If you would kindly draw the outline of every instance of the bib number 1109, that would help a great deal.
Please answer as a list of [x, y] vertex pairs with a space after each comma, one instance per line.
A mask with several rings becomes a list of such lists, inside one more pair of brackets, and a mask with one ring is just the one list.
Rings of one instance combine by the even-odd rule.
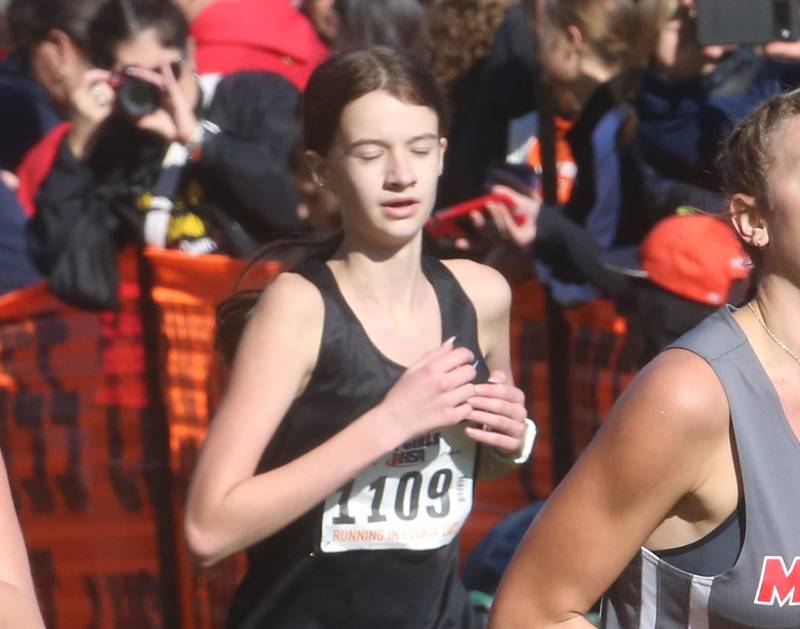
[[[369, 485], [369, 490], [372, 494], [371, 513], [367, 518], [369, 524], [387, 522], [386, 509], [393, 509], [394, 516], [401, 521], [412, 521], [418, 517], [424, 482], [423, 475], [417, 471], [411, 471], [398, 478], [393, 504], [385, 505], [384, 500], [387, 477], [382, 475]], [[425, 511], [430, 518], [444, 518], [450, 514], [450, 499], [448, 494], [453, 480], [453, 474], [451, 469], [444, 468], [437, 471], [431, 475], [424, 489], [427, 497]], [[352, 525], [357, 523], [355, 518], [350, 515], [348, 506], [355, 481], [350, 481], [339, 490], [338, 513], [332, 520], [334, 525]]]

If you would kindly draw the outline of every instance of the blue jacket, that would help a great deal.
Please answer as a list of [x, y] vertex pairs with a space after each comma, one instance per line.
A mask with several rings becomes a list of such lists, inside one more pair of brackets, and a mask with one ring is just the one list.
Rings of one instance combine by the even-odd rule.
[[7, 188], [4, 184], [0, 183], [0, 295], [33, 284], [41, 279], [27, 251], [27, 245], [25, 228], [26, 222], [26, 217], [13, 192]]
[[[664, 175], [711, 188], [718, 187], [715, 162], [720, 141], [728, 134], [734, 125], [745, 117], [762, 102], [779, 93], [800, 85], [800, 65], [776, 60], [758, 58], [745, 49], [730, 63], [711, 75], [683, 81], [666, 81], [650, 71], [645, 77], [641, 85], [636, 104], [639, 120], [638, 134], [643, 156]], [[752, 77], [734, 93], [721, 88], [725, 80], [748, 74]]]

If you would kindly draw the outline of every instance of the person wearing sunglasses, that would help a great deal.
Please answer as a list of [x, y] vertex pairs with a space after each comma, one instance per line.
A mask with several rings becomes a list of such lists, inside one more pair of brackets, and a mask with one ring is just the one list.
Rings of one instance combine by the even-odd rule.
[[58, 296], [78, 306], [102, 309], [116, 304], [116, 255], [121, 245], [132, 242], [177, 249], [193, 254], [220, 253], [248, 257], [262, 244], [300, 229], [298, 198], [289, 173], [289, 154], [300, 133], [296, 116], [300, 92], [280, 75], [265, 73], [241, 73], [223, 77], [196, 77], [187, 18], [174, 4], [158, 0], [108, 0], [99, 8], [89, 27], [88, 55], [93, 65], [71, 94], [71, 127], [37, 196], [37, 212], [29, 227], [30, 253]]

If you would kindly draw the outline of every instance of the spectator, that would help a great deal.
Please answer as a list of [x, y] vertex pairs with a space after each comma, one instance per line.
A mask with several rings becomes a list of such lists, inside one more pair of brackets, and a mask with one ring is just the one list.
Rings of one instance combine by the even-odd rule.
[[302, 91], [313, 69], [328, 55], [328, 47], [317, 35], [310, 21], [286, 0], [239, 0], [235, 2], [212, 0], [188, 1], [188, 13], [191, 17], [191, 34], [195, 41], [197, 66], [200, 74], [215, 73], [227, 74], [244, 71], [264, 71], [281, 74]]
[[[17, 173], [19, 181], [17, 195], [27, 215], [34, 214], [36, 192], [52, 166], [55, 153], [54, 149], [69, 129], [69, 122], [61, 122], [61, 116], [71, 116], [71, 94], [80, 83], [89, 65], [87, 58], [89, 24], [97, 9], [104, 0], [87, 0], [83, 2], [63, 2], [51, 0], [11, 0], [8, 15], [13, 37], [14, 54], [5, 68], [10, 68], [10, 80], [18, 94], [21, 89], [29, 95], [21, 104], [25, 111], [21, 118], [3, 118], [4, 122], [15, 121], [3, 138], [13, 138], [22, 134], [25, 140], [15, 143], [13, 139], [3, 146], [12, 151], [13, 162], [19, 162]], [[36, 121], [33, 127], [24, 123], [33, 113]], [[12, 94], [9, 104], [16, 102]]]
[[0, 133], [4, 141], [0, 145], [0, 169], [16, 170], [26, 152], [70, 112], [70, 93], [78, 84], [88, 65], [86, 54], [88, 23], [101, 0], [87, 0], [83, 2], [64, 2], [57, 0], [11, 0], [8, 4], [7, 19], [13, 52], [11, 56], [0, 63]]
[[311, 22], [315, 29], [320, 39], [329, 47], [333, 44], [339, 33], [340, 23], [338, 14], [335, 5], [335, 0], [302, 0], [301, 5], [301, 9]]
[[90, 71], [73, 95], [73, 124], [37, 197], [38, 210], [29, 229], [31, 252], [56, 293], [69, 302], [91, 308], [107, 308], [116, 305], [116, 251], [125, 243], [140, 242], [192, 252], [223, 252], [247, 256], [261, 243], [299, 228], [298, 199], [288, 172], [288, 155], [297, 138], [297, 90], [279, 75], [261, 73], [240, 73], [203, 86], [195, 80], [185, 17], [174, 5], [156, 0], [107, 0], [91, 24], [90, 56], [99, 69]]
[[0, 122], [0, 135], [4, 139], [0, 144], [0, 169], [8, 171], [16, 171], [28, 150], [32, 147], [51, 129], [62, 120], [48, 100], [46, 93], [40, 87], [23, 69], [19, 59], [13, 57], [0, 62]]
[[676, 215], [663, 219], [652, 228], [640, 245], [611, 252], [603, 251], [584, 229], [570, 220], [556, 207], [543, 205], [506, 188], [498, 187], [494, 190], [516, 199], [516, 212], [527, 217], [521, 226], [514, 219], [511, 212], [502, 204], [490, 204], [489, 209], [499, 233], [520, 248], [535, 252], [542, 246], [560, 250], [584, 280], [613, 300], [620, 313], [637, 321], [635, 328], [643, 330], [643, 342], [638, 357], [641, 366], [728, 301], [739, 304], [743, 299], [750, 268], [746, 255], [732, 230], [717, 217], [701, 213]]
[[26, 217], [12, 190], [4, 183], [0, 183], [0, 295], [33, 284], [41, 279], [34, 266], [27, 251], [25, 233]]
[[[430, 7], [431, 31], [430, 44], [433, 66], [438, 78], [446, 85], [454, 103], [453, 121], [448, 136], [448, 156], [440, 183], [437, 200], [440, 205], [451, 205], [479, 195], [483, 190], [490, 165], [505, 161], [509, 122], [536, 108], [534, 81], [536, 70], [535, 53], [530, 27], [530, 0], [513, 5], [503, 17], [502, 2], [490, 0], [474, 0], [466, 3], [459, 0], [441, 0]], [[475, 15], [472, 33], [477, 38], [478, 46], [463, 41], [461, 21], [456, 22], [450, 17], [452, 13], [466, 17]], [[491, 15], [489, 19], [479, 16], [486, 6]], [[495, 21], [498, 16], [503, 20], [498, 29]], [[487, 40], [491, 49], [485, 51]]]
[[667, 176], [712, 189], [720, 187], [714, 160], [718, 144], [736, 122], [743, 118], [761, 102], [783, 91], [800, 85], [800, 49], [796, 43], [766, 46], [767, 56], [757, 56], [751, 48], [741, 48], [729, 53], [719, 47], [702, 47], [697, 40], [695, 6], [694, 0], [680, 0], [678, 11], [660, 33], [653, 66], [645, 75], [637, 101], [639, 132], [643, 155], [651, 165]]
[[[569, 218], [586, 229], [600, 246], [606, 249], [639, 243], [652, 222], [646, 209], [641, 176], [632, 149], [634, 115], [629, 99], [635, 87], [635, 78], [649, 58], [657, 30], [666, 14], [666, 0], [638, 3], [632, 0], [568, 1], [540, 0], [536, 18], [536, 38], [539, 44], [543, 83], [552, 90], [561, 119], [556, 125], [556, 158], [558, 162], [558, 200]], [[558, 248], [541, 247], [536, 255], [543, 262], [537, 265], [538, 276], [551, 287], [554, 298], [561, 304], [568, 305], [591, 299], [597, 293], [580, 283], [581, 277]], [[532, 166], [539, 174], [543, 172], [543, 152], [539, 132], [543, 124], [550, 124], [534, 113], [512, 125], [509, 153], [509, 162]]]
[[69, 115], [72, 102], [71, 94], [80, 84], [89, 63], [87, 56], [89, 23], [103, 0], [87, 0], [79, 2], [64, 2], [60, 0], [11, 0], [8, 10], [8, 21], [14, 51], [30, 70], [31, 74], [45, 91], [54, 107], [64, 115]]
[[423, 5], [417, 0], [335, 0], [335, 7], [339, 17], [339, 31], [333, 47], [339, 51], [376, 46], [386, 46], [400, 51], [422, 53], [427, 39], [427, 31], [425, 25], [426, 14]]

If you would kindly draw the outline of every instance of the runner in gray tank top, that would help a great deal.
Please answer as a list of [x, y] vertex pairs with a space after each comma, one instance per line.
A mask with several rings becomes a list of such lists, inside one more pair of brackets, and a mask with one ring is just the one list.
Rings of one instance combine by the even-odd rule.
[[800, 627], [800, 331], [800, 256], [800, 93], [771, 98], [737, 126], [726, 141], [720, 161], [734, 227], [761, 271], [756, 297], [740, 309], [723, 308], [661, 354], [641, 372], [613, 408], [595, 439], [539, 514], [508, 569], [495, 601], [490, 627], [496, 629], [589, 628], [583, 614], [602, 596], [603, 627], [610, 629], [787, 629]]
[[718, 576], [692, 575], [677, 568], [644, 547], [610, 589], [603, 605], [603, 626], [607, 629], [716, 629], [740, 627], [800, 627], [800, 519], [796, 516], [800, 505], [800, 477], [800, 447], [783, 412], [774, 388], [744, 334], [728, 309], [723, 308], [673, 345], [693, 352], [708, 362], [721, 382], [729, 403], [744, 497], [747, 534], [735, 565]]

